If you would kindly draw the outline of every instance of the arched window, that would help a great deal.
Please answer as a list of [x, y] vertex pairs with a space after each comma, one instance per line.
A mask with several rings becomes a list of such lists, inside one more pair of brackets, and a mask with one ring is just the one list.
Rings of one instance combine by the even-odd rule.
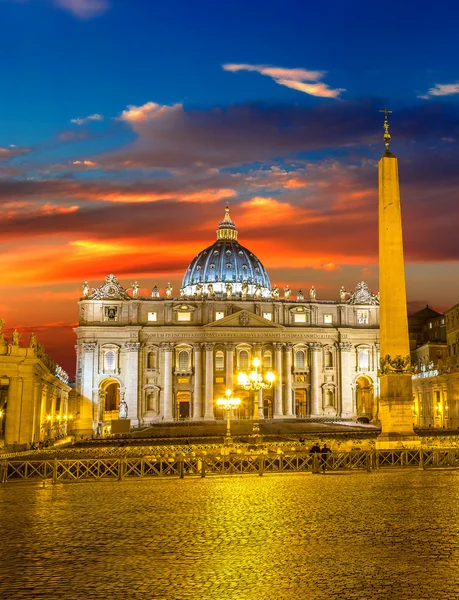
[[187, 351], [183, 350], [181, 352], [180, 350], [178, 357], [179, 369], [182, 370], [187, 370], [189, 367], [189, 354]]
[[305, 364], [305, 355], [304, 351], [300, 350], [295, 353], [295, 367], [300, 368], [304, 368]]
[[263, 368], [268, 369], [272, 368], [272, 356], [271, 352], [267, 351], [269, 352], [265, 352], [263, 356]]
[[326, 350], [325, 353], [325, 367], [333, 367], [333, 355], [331, 351], [330, 350]]
[[244, 370], [248, 370], [249, 368], [249, 355], [248, 351], [244, 350], [243, 350], [239, 352], [239, 369]]
[[116, 356], [115, 351], [111, 350], [107, 350], [104, 355], [104, 371], [109, 371], [111, 372], [115, 371], [116, 361]]
[[215, 355], [215, 369], [216, 371], [220, 371], [224, 370], [224, 355], [223, 351], [217, 351]]
[[154, 352], [149, 352], [148, 355], [148, 364], [147, 368], [152, 369], [156, 368], [156, 356]]

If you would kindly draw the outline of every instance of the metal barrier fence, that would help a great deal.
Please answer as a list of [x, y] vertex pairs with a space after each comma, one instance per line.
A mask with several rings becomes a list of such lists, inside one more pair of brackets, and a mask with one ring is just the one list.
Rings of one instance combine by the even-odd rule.
[[459, 449], [420, 449], [416, 450], [381, 450], [332, 453], [323, 461], [320, 454], [306, 454], [278, 455], [254, 454], [219, 456], [194, 456], [184, 455], [167, 458], [154, 456], [150, 457], [71, 459], [57, 460], [0, 460], [0, 479], [1, 483], [29, 480], [50, 480], [54, 483], [93, 479], [102, 480], [117, 480], [150, 477], [171, 477], [182, 478], [191, 476], [202, 477], [216, 475], [257, 474], [317, 472], [321, 470], [338, 471], [356, 469], [370, 471], [383, 468], [409, 467], [421, 469], [453, 467], [459, 468]]

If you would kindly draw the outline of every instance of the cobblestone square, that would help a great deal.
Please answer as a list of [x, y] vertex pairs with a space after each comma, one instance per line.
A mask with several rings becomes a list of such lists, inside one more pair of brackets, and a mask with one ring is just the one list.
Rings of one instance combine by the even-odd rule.
[[154, 479], [117, 482], [90, 482], [60, 485], [8, 484], [0, 488], [0, 528], [1, 532], [0, 599], [81, 599], [146, 600], [151, 598], [211, 600], [276, 600], [280, 599], [321, 600], [332, 599], [451, 600], [459, 597], [458, 541], [459, 495], [459, 473], [455, 471], [399, 471], [395, 472], [345, 473], [221, 477], [181, 480]]

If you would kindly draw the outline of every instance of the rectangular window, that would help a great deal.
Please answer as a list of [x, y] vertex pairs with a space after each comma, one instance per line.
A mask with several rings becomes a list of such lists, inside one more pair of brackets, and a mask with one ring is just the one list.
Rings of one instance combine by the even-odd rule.
[[262, 315], [264, 319], [266, 319], [270, 321], [272, 320], [272, 313], [270, 312], [263, 312], [263, 315]]
[[157, 312], [148, 312], [148, 322], [156, 322], [157, 320]]
[[332, 324], [333, 322], [333, 316], [330, 314], [324, 314], [324, 324]]
[[178, 378], [178, 383], [181, 384], [188, 384], [189, 382], [189, 378], [181, 377]]
[[224, 311], [216, 311], [215, 314], [215, 319], [216, 321], [224, 318], [225, 314]]
[[113, 306], [105, 306], [104, 309], [104, 320], [107, 321], [117, 321], [118, 313], [118, 308]]
[[295, 378], [296, 382], [305, 382], [305, 376], [299, 375], [298, 374]]
[[191, 313], [189, 312], [178, 312], [177, 315], [177, 320], [178, 322], [182, 322], [191, 321]]
[[297, 323], [306, 323], [306, 314], [304, 313], [297, 313], [295, 314], [294, 315], [294, 322]]
[[367, 310], [357, 310], [357, 323], [359, 324], [363, 324], [368, 325], [369, 323], [369, 314]]
[[429, 328], [431, 329], [433, 325], [431, 321], [429, 324]]
[[359, 353], [359, 368], [362, 370], [368, 370], [369, 368], [369, 354], [368, 350], [361, 350]]
[[224, 383], [224, 378], [222, 377], [216, 377], [215, 379], [215, 383]]

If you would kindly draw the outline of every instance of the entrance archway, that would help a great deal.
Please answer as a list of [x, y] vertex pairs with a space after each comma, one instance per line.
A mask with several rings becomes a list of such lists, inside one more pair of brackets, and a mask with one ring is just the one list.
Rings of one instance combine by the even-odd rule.
[[272, 419], [273, 417], [272, 404], [272, 400], [269, 396], [268, 398], [263, 398], [263, 410], [264, 418], [267, 419]]
[[357, 417], [367, 417], [370, 421], [373, 417], [373, 404], [374, 394], [373, 383], [369, 377], [362, 375], [356, 381], [356, 407]]
[[307, 407], [307, 397], [305, 389], [295, 389], [295, 402], [296, 414], [297, 418], [305, 418], [308, 416]]
[[111, 378], [105, 380], [100, 383], [99, 390], [100, 412], [102, 421], [116, 420], [119, 416], [120, 394], [120, 383], [115, 379]]
[[176, 395], [176, 413], [175, 417], [177, 420], [181, 420], [190, 418], [191, 414], [191, 409], [190, 411], [191, 403], [191, 392], [187, 391], [179, 391]]

